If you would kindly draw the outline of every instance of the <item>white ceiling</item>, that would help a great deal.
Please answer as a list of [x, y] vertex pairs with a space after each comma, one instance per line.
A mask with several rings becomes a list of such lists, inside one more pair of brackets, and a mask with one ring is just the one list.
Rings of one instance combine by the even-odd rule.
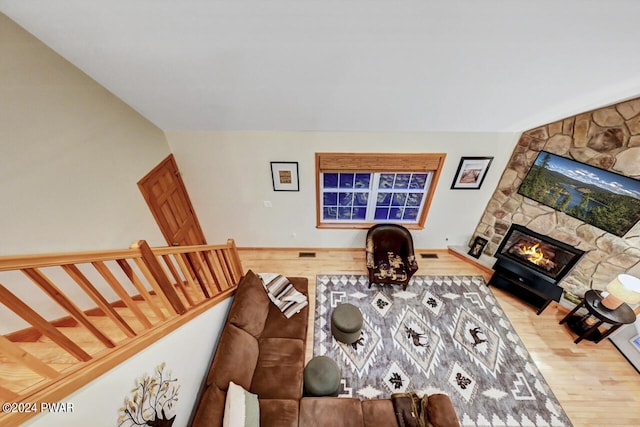
[[544, 0], [530, 1], [508, 0], [206, 0], [0, 0], [0, 10], [164, 130], [273, 130], [517, 132], [598, 107], [640, 95], [640, 0]]

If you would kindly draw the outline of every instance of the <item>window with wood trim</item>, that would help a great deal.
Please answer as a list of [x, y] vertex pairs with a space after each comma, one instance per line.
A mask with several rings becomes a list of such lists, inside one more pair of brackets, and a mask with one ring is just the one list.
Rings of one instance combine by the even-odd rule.
[[317, 226], [321, 228], [367, 228], [376, 223], [397, 223], [413, 229], [423, 228], [436, 185], [446, 154], [332, 153], [316, 153], [317, 219]]

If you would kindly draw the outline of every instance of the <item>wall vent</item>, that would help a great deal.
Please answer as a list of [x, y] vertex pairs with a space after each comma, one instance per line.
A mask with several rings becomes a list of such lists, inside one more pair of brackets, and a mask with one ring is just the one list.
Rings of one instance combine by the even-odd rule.
[[301, 258], [314, 258], [316, 257], [316, 253], [314, 252], [299, 252], [298, 257]]
[[438, 254], [434, 253], [421, 253], [420, 256], [421, 258], [426, 259], [439, 259]]

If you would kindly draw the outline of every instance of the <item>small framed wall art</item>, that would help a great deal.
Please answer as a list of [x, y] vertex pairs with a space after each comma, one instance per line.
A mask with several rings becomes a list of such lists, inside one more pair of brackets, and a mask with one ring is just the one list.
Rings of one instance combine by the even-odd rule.
[[493, 158], [494, 157], [462, 157], [459, 164], [451, 189], [480, 189]]
[[484, 248], [488, 242], [487, 239], [483, 238], [479, 236], [476, 236], [474, 240], [468, 253], [471, 256], [475, 258], [480, 258], [481, 255], [484, 249]]
[[299, 191], [298, 162], [271, 162], [272, 183], [274, 191]]

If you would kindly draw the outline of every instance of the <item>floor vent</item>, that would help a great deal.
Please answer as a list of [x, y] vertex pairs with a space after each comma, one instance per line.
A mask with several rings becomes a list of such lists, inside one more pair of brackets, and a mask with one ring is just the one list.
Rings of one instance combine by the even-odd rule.
[[439, 259], [438, 254], [434, 253], [421, 253], [420, 256], [421, 258], [426, 259]]
[[299, 252], [298, 257], [301, 258], [314, 258], [316, 257], [316, 253], [314, 252]]

